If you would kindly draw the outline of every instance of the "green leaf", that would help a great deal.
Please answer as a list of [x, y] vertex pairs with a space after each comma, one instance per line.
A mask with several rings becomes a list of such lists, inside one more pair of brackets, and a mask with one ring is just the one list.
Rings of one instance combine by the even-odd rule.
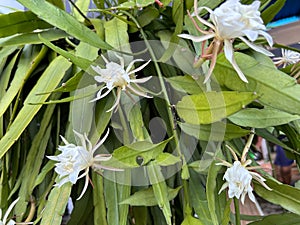
[[[109, 21], [104, 22], [105, 36], [105, 41], [116, 49], [123, 52], [127, 52], [130, 53], [131, 51], [129, 43], [129, 36], [127, 32], [128, 27], [127, 23], [116, 17], [115, 17]], [[111, 62], [112, 61], [118, 62], [120, 60], [116, 57], [115, 52], [113, 52], [109, 51], [108, 54]], [[123, 54], [119, 55], [124, 58], [125, 64], [125, 65], [130, 63], [131, 62], [133, 57], [128, 55]]]
[[214, 74], [220, 85], [227, 87], [229, 89], [237, 91], [245, 91], [256, 92], [259, 97], [259, 101], [263, 104], [293, 114], [300, 114], [300, 103], [299, 99], [300, 93], [300, 85], [296, 84], [295, 79], [276, 69], [265, 65], [257, 61], [253, 58], [247, 55], [240, 53], [235, 53], [235, 58], [239, 66], [247, 78], [248, 79], [248, 83], [241, 81], [233, 68], [224, 56], [224, 54], [220, 54], [217, 61], [217, 64], [214, 69]]
[[275, 214], [266, 216], [261, 220], [250, 223], [247, 225], [265, 225], [276, 224], [285, 225], [300, 224], [300, 216], [296, 214], [292, 213], [283, 213], [281, 214]]
[[89, 68], [92, 63], [92, 61], [88, 60], [88, 59], [77, 56], [58, 47], [51, 43], [51, 42], [41, 35], [39, 35], [40, 40], [46, 45], [50, 48], [54, 50], [56, 52], [63, 56], [67, 59], [71, 61], [76, 65], [85, 71]]
[[126, 167], [135, 168], [133, 167], [138, 167], [142, 166], [137, 163], [137, 157], [141, 157], [143, 161], [141, 165], [146, 165], [148, 162], [154, 159], [160, 154], [162, 153], [164, 149], [167, 144], [171, 139], [170, 138], [166, 140], [157, 144], [155, 144], [145, 141], [140, 141], [129, 145], [123, 146], [115, 150], [114, 151], [112, 155], [117, 160], [121, 163]]
[[221, 166], [217, 166], [215, 161], [214, 160], [209, 168], [206, 186], [208, 187], [206, 190], [207, 199], [208, 203], [208, 206], [213, 224], [219, 224], [218, 219], [216, 212], [216, 206], [217, 202], [216, 201], [217, 197], [215, 195], [216, 188], [217, 184], [216, 181], [218, 173], [219, 169], [220, 171]]
[[255, 183], [254, 189], [257, 194], [266, 200], [272, 203], [277, 204], [288, 210], [293, 213], [300, 215], [300, 189], [293, 187], [289, 185], [282, 184], [277, 181], [273, 180], [267, 178], [266, 184], [273, 190], [271, 191], [270, 191], [266, 189], [261, 185], [256, 182]]
[[55, 29], [46, 29], [48, 30], [44, 30], [37, 32], [21, 34], [5, 38], [1, 38], [0, 41], [0, 47], [6, 46], [17, 45], [36, 44], [42, 43], [42, 42], [39, 37], [39, 35], [41, 35], [46, 39], [49, 41], [53, 41], [67, 37], [68, 35], [67, 33], [61, 30]]
[[162, 153], [158, 155], [155, 160], [156, 164], [160, 166], [166, 166], [173, 165], [179, 162], [181, 162], [181, 161], [180, 157], [172, 155], [173, 154], [167, 153]]
[[47, 203], [43, 212], [42, 221], [41, 220], [41, 225], [60, 225], [62, 220], [62, 215], [63, 217], [66, 207], [71, 191], [71, 183], [67, 183], [61, 187], [55, 187], [51, 190]]
[[95, 33], [85, 26], [79, 22], [72, 16], [66, 12], [46, 1], [42, 0], [17, 0], [23, 5], [34, 13], [40, 18], [46, 21], [56, 27], [64, 31], [78, 39], [82, 41], [90, 44], [96, 47], [103, 49], [112, 49], [112, 47], [99, 38], [96, 33]]
[[150, 7], [147, 7], [140, 12], [137, 17], [137, 20], [140, 26], [143, 27], [149, 24], [155, 19], [159, 16], [159, 10], [153, 6], [148, 6]]
[[228, 123], [220, 122], [216, 122], [212, 124], [202, 125], [197, 125], [185, 123], [179, 123], [180, 128], [186, 133], [200, 140], [209, 141], [221, 141], [230, 140], [236, 138], [242, 137], [248, 134], [251, 131], [243, 129], [238, 126]]
[[29, 46], [25, 48], [24, 48], [21, 55], [17, 70], [16, 71], [8, 89], [5, 94], [0, 100], [0, 117], [3, 115], [13, 100], [20, 90], [24, 86], [25, 82], [39, 63], [43, 58], [48, 50], [44, 48], [43, 51], [42, 49]]
[[249, 92], [222, 91], [224, 92], [209, 92], [196, 95], [184, 96], [181, 101], [177, 102], [176, 108], [179, 116], [183, 119], [188, 123], [195, 124], [209, 124], [220, 120], [238, 111], [243, 108], [257, 98], [256, 94]]
[[182, 225], [206, 225], [200, 221], [201, 220], [195, 218], [190, 215], [188, 215], [181, 224]]
[[54, 59], [41, 76], [34, 87], [30, 92], [27, 97], [22, 108], [20, 110], [17, 116], [12, 124], [10, 128], [6, 133], [0, 140], [0, 147], [1, 145], [0, 154], [0, 158], [4, 157], [3, 156], [15, 142], [20, 136], [29, 123], [30, 123], [36, 114], [40, 109], [43, 105], [31, 105], [28, 103], [35, 102], [43, 102], [48, 98], [50, 94], [40, 95], [36, 94], [46, 91], [51, 92], [59, 83], [71, 65], [72, 64], [62, 57], [58, 57]]
[[246, 127], [263, 128], [284, 124], [294, 120], [300, 119], [300, 116], [294, 115], [274, 109], [269, 108], [263, 109], [256, 109], [250, 108], [248, 109], [244, 109], [230, 116], [228, 119], [234, 123], [240, 126]]
[[206, 88], [202, 85], [204, 84], [200, 84], [194, 79], [190, 76], [188, 75], [184, 75], [186, 76], [176, 76], [168, 78], [165, 79], [172, 85], [172, 86], [175, 90], [186, 93], [194, 95], [202, 93]]
[[29, 11], [18, 11], [13, 13], [5, 14], [0, 14], [0, 37], [5, 37], [20, 33], [26, 33], [38, 29], [50, 28], [52, 26], [51, 25], [45, 22], [36, 16], [36, 15]]
[[151, 165], [147, 167], [147, 171], [149, 178], [151, 184], [154, 192], [154, 195], [157, 201], [159, 207], [162, 211], [164, 215], [166, 221], [168, 225], [171, 225], [171, 215], [172, 217], [170, 205], [168, 198], [168, 194], [167, 185], [166, 183], [160, 167], [152, 163]]
[[[128, 204], [132, 206], [153, 206], [158, 205], [157, 199], [155, 197], [153, 187], [149, 187], [151, 188], [144, 189], [140, 191], [136, 192], [128, 198], [121, 202], [120, 204]], [[168, 201], [170, 201], [174, 199], [177, 195], [181, 188], [181, 186], [178, 187], [174, 189], [167, 187], [168, 193]]]

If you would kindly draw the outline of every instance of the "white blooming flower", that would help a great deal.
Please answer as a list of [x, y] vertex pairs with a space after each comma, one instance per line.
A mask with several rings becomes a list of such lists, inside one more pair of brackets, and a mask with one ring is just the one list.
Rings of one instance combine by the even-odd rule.
[[6, 212], [3, 217], [3, 219], [1, 219], [2, 217], [2, 211], [0, 208], [0, 225], [15, 225], [16, 223], [15, 221], [11, 219], [8, 222], [7, 220], [9, 215], [13, 208], [17, 203], [19, 199], [19, 198], [17, 199], [11, 203], [11, 204], [8, 208]]
[[[141, 59], [136, 59], [131, 62], [125, 70], [124, 60], [121, 56], [116, 55], [120, 60], [120, 64], [113, 62], [109, 62], [103, 55], [102, 57], [106, 64], [106, 68], [104, 70], [98, 66], [92, 66], [92, 68], [98, 75], [93, 78], [100, 83], [105, 83], [105, 85], [97, 94], [96, 98], [90, 102], [96, 101], [104, 97], [110, 93], [113, 88], [117, 87], [117, 96], [116, 100], [114, 104], [108, 111], [108, 112], [114, 109], [118, 106], [120, 99], [122, 90], [126, 92], [126, 93], [130, 95], [130, 92], [136, 95], [144, 97], [149, 98], [146, 94], [138, 84], [139, 83], [143, 83], [151, 79], [151, 76], [149, 77], [139, 79], [135, 79], [134, 73], [141, 70], [149, 64], [150, 60], [141, 66], [135, 69], [131, 70], [135, 62], [144, 61]], [[104, 89], [108, 89], [105, 93], [101, 93]]]
[[[54, 165], [56, 165], [55, 170], [59, 177], [59, 182], [54, 185], [59, 187], [68, 182], [74, 184], [80, 179], [84, 177], [86, 178], [84, 187], [79, 199], [83, 196], [88, 186], [89, 178], [89, 168], [106, 169], [117, 170], [100, 165], [100, 161], [107, 161], [111, 159], [111, 154], [101, 154], [94, 156], [95, 151], [100, 147], [106, 139], [109, 133], [109, 130], [102, 140], [101, 140], [93, 147], [91, 143], [86, 134], [83, 135], [75, 131], [74, 130], [75, 135], [80, 139], [81, 145], [78, 146], [70, 143], [63, 137], [61, 137], [65, 145], [63, 146], [59, 146], [58, 148], [62, 153], [56, 156], [47, 156], [50, 160], [59, 161]], [[82, 175], [80, 173], [83, 171]]]
[[[215, 65], [217, 56], [224, 45], [224, 53], [226, 58], [232, 65], [240, 77], [244, 82], [248, 82], [243, 73], [238, 66], [234, 58], [234, 51], [232, 43], [234, 39], [238, 38], [248, 45], [250, 48], [269, 56], [273, 56], [273, 54], [265, 49], [252, 43], [258, 38], [259, 35], [263, 35], [271, 47], [273, 43], [272, 37], [264, 31], [266, 28], [260, 16], [259, 8], [260, 6], [260, 1], [255, 1], [250, 5], [242, 5], [239, 0], [228, 0], [219, 7], [214, 10], [214, 11], [207, 7], [197, 7], [197, 0], [194, 0], [194, 13], [190, 16], [194, 24], [199, 31], [205, 35], [201, 36], [196, 36], [185, 34], [177, 35], [180, 37], [189, 39], [195, 42], [202, 42], [212, 38], [214, 39], [204, 52], [199, 61], [203, 61], [203, 59], [211, 58], [211, 63], [210, 68], [205, 78], [205, 83], [209, 79]], [[212, 23], [209, 22], [200, 17], [199, 14], [202, 10], [207, 10], [210, 14], [210, 19]], [[193, 17], [194, 15], [202, 24], [206, 25], [209, 29], [208, 31], [200, 29]]]
[[282, 55], [282, 57], [274, 57], [273, 60], [275, 60], [274, 63], [277, 66], [282, 66], [284, 68], [288, 65], [294, 64], [298, 62], [300, 62], [300, 53], [291, 50], [285, 49], [281, 49]]
[[252, 192], [253, 190], [251, 184], [252, 178], [256, 180], [266, 188], [266, 189], [271, 190], [264, 182], [266, 180], [262, 176], [255, 172], [249, 171], [254, 169], [261, 168], [259, 167], [248, 167], [252, 162], [250, 159], [246, 160], [246, 156], [250, 147], [254, 136], [254, 132], [252, 132], [246, 144], [242, 154], [241, 160], [239, 161], [237, 156], [233, 150], [228, 146], [227, 146], [231, 152], [235, 160], [233, 164], [234, 165], [221, 159], [221, 163], [217, 163], [217, 165], [223, 165], [228, 167], [225, 173], [223, 179], [227, 181], [222, 185], [222, 186], [219, 192], [220, 193], [228, 187], [228, 197], [231, 198], [235, 197], [240, 200], [240, 197], [243, 205], [247, 193], [249, 197], [255, 203], [255, 198]]

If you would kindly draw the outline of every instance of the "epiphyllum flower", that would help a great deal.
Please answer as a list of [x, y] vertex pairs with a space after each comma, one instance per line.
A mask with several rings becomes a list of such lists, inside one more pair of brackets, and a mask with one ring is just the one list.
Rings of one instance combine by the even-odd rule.
[[[260, 35], [264, 36], [271, 47], [273, 43], [272, 37], [264, 31], [266, 29], [260, 16], [259, 8], [260, 6], [260, 1], [255, 1], [250, 5], [243, 5], [237, 0], [228, 0], [213, 11], [207, 7], [197, 7], [197, 1], [195, 0], [194, 3], [194, 13], [190, 16], [197, 30], [204, 34], [203, 36], [194, 36], [186, 34], [180, 34], [179, 37], [189, 39], [195, 42], [202, 42], [212, 38], [213, 40], [203, 54], [197, 63], [203, 62], [206, 58], [211, 58], [211, 63], [210, 68], [204, 82], [207, 82], [212, 72], [216, 62], [217, 55], [222, 49], [224, 44], [224, 53], [226, 58], [232, 65], [243, 82], [248, 82], [243, 73], [238, 66], [234, 58], [234, 51], [232, 43], [235, 38], [239, 38], [251, 48], [268, 56], [273, 56], [273, 54], [263, 48], [258, 46], [253, 43], [258, 37]], [[200, 17], [199, 14], [204, 9], [210, 13], [210, 19], [212, 23], [209, 22]], [[206, 25], [209, 29], [208, 31], [200, 29], [193, 17], [194, 15], [202, 24]]]
[[281, 66], [284, 68], [288, 65], [294, 64], [300, 61], [300, 53], [290, 50], [286, 49], [282, 49], [281, 51], [282, 53], [282, 57], [276, 57], [272, 59], [277, 61], [274, 61], [274, 63], [276, 66]]
[[[79, 139], [80, 139], [81, 145], [78, 146], [70, 143], [63, 137], [61, 137], [65, 145], [63, 146], [59, 146], [58, 148], [62, 153], [56, 156], [47, 156], [50, 160], [59, 161], [54, 165], [56, 165], [55, 170], [59, 177], [60, 181], [54, 185], [60, 187], [64, 184], [68, 182], [75, 184], [80, 178], [85, 177], [85, 184], [82, 192], [78, 199], [82, 197], [86, 190], [88, 186], [89, 178], [89, 168], [91, 167], [95, 169], [101, 169], [118, 170], [101, 165], [100, 166], [101, 161], [107, 161], [111, 159], [111, 154], [99, 154], [94, 156], [95, 151], [101, 146], [106, 139], [109, 133], [109, 130], [102, 140], [101, 140], [93, 147], [91, 143], [86, 134], [83, 135], [75, 131], [74, 132]], [[79, 175], [82, 170], [84, 172], [80, 175]]]
[[246, 144], [242, 154], [241, 160], [239, 161], [237, 156], [233, 150], [228, 146], [227, 146], [231, 152], [233, 156], [235, 161], [234, 161], [233, 165], [228, 162], [221, 160], [222, 162], [216, 165], [223, 165], [228, 167], [225, 173], [223, 179], [227, 181], [221, 186], [219, 193], [228, 187], [229, 188], [228, 193], [228, 197], [231, 198], [236, 197], [238, 200], [241, 196], [242, 205], [243, 204], [247, 193], [249, 197], [255, 203], [255, 198], [252, 192], [253, 190], [251, 184], [252, 178], [256, 180], [266, 188], [266, 189], [271, 190], [264, 182], [266, 180], [262, 176], [255, 172], [249, 171], [254, 169], [261, 168], [259, 167], [248, 167], [252, 162], [250, 159], [246, 160], [246, 156], [250, 147], [254, 136], [254, 132], [252, 132]]
[[19, 198], [17, 199], [11, 203], [11, 204], [8, 208], [6, 212], [3, 217], [3, 219], [1, 219], [2, 217], [2, 211], [0, 208], [0, 225], [15, 225], [16, 223], [15, 221], [11, 219], [8, 222], [7, 220], [9, 215], [13, 208], [17, 203], [19, 199]]
[[[143, 83], [151, 79], [151, 77], [136, 79], [133, 74], [138, 71], [142, 70], [143, 68], [147, 66], [150, 60], [141, 66], [135, 69], [131, 70], [135, 62], [144, 61], [141, 59], [136, 59], [131, 62], [125, 70], [124, 60], [121, 56], [116, 55], [120, 60], [120, 64], [113, 62], [109, 62], [103, 55], [102, 57], [106, 64], [106, 68], [104, 70], [98, 66], [92, 66], [92, 69], [100, 75], [93, 78], [100, 83], [105, 83], [105, 86], [97, 93], [97, 97], [90, 102], [96, 101], [104, 97], [109, 94], [114, 87], [118, 88], [117, 89], [117, 96], [116, 100], [114, 104], [107, 112], [108, 112], [114, 109], [118, 106], [120, 99], [122, 90], [126, 92], [130, 97], [130, 92], [143, 97], [150, 98], [137, 83]], [[102, 90], [107, 89], [107, 91], [102, 94]]]

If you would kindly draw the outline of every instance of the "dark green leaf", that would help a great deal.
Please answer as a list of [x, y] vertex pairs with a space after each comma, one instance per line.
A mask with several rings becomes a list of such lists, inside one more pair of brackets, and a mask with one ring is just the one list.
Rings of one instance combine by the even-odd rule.
[[300, 216], [296, 214], [290, 213], [284, 213], [282, 214], [277, 214], [265, 216], [262, 220], [257, 221], [247, 224], [250, 225], [269, 225], [273, 224], [288, 225], [293, 225], [300, 224]]
[[[132, 206], [153, 206], [158, 205], [157, 199], [155, 197], [154, 192], [152, 187], [136, 192], [128, 198], [121, 202], [120, 204], [128, 204]], [[175, 189], [169, 188], [168, 186], [168, 200], [170, 201], [174, 199], [177, 195], [181, 188], [181, 186], [180, 186]]]

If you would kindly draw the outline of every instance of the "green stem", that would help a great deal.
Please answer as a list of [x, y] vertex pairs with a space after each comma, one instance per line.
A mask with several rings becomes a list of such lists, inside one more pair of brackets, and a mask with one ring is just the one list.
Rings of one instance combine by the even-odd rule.
[[240, 213], [239, 204], [239, 200], [235, 197], [234, 196], [234, 201], [235, 215], [236, 225], [241, 225]]
[[[170, 101], [164, 81], [164, 79], [159, 66], [154, 52], [146, 37], [146, 35], [136, 19], [129, 13], [125, 11], [124, 10], [124, 14], [128, 15], [138, 27], [145, 42], [145, 44], [148, 49], [154, 64], [159, 80], [163, 95], [164, 98], [166, 102], [167, 111], [168, 115], [169, 123], [173, 124], [174, 120]], [[186, 161], [183, 154], [181, 153], [180, 148], [179, 141], [179, 137], [178, 133], [176, 129], [172, 129], [172, 134], [174, 138], [176, 152], [181, 159], [182, 161], [182, 177], [184, 184], [183, 188], [184, 192], [188, 193], [188, 183], [184, 180], [188, 179], [189, 175], [187, 166]], [[184, 195], [184, 205], [186, 206], [186, 210], [190, 209], [190, 204], [189, 206], [190, 201], [188, 195]]]

